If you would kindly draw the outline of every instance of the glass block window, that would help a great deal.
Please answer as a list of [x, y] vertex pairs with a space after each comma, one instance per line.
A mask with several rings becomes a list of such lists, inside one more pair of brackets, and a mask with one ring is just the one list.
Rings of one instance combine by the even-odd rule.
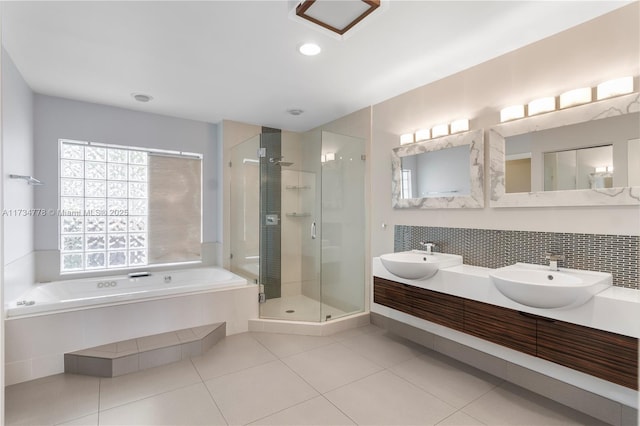
[[60, 229], [61, 273], [144, 267], [148, 265], [201, 261], [202, 221], [202, 155], [198, 154], [127, 147], [67, 140], [60, 140]]
[[108, 146], [95, 146], [87, 143], [63, 140], [60, 145], [60, 232], [61, 272], [84, 271], [147, 265], [148, 231], [146, 227], [148, 199], [148, 151], [125, 149]]

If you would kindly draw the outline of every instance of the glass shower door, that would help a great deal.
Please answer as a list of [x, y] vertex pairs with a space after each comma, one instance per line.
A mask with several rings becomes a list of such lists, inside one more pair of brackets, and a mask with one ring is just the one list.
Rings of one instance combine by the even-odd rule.
[[365, 144], [363, 139], [322, 131], [321, 176], [320, 260], [321, 286], [321, 321], [327, 321], [364, 310], [365, 256], [365, 201], [364, 197], [365, 179]]
[[257, 155], [260, 144], [260, 136], [258, 135], [231, 149], [231, 175], [230, 208], [231, 228], [230, 248], [231, 252], [230, 267], [231, 271], [246, 278], [251, 282], [258, 283], [260, 273], [259, 266], [260, 235], [259, 228], [260, 204], [260, 163]]

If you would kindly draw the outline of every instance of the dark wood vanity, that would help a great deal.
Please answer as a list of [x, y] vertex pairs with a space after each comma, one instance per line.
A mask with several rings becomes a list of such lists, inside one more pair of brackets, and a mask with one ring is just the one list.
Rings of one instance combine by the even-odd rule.
[[434, 323], [448, 327], [518, 351], [556, 363], [632, 389], [638, 390], [638, 339], [626, 336], [489, 304], [421, 288], [374, 276], [374, 302]]

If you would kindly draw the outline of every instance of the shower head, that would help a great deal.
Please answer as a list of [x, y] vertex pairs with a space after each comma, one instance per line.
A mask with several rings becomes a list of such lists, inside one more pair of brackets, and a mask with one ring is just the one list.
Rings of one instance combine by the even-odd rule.
[[289, 162], [283, 161], [284, 159], [284, 157], [279, 157], [275, 158], [271, 157], [273, 158], [269, 158], [269, 162], [275, 165], [279, 165], [283, 167], [288, 167], [293, 165], [294, 164], [293, 162]]

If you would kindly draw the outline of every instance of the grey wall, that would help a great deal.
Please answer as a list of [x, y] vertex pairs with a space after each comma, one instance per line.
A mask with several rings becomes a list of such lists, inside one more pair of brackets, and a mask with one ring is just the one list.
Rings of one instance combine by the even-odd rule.
[[[219, 240], [216, 224], [218, 220], [218, 155], [217, 126], [213, 124], [134, 111], [120, 108], [36, 94], [35, 100], [35, 168], [40, 179], [48, 183], [45, 189], [36, 194], [35, 203], [37, 208], [49, 209], [58, 207], [58, 139], [62, 138], [142, 147], [203, 153], [203, 242], [213, 242]], [[57, 217], [45, 217], [36, 221], [35, 250], [56, 250], [58, 246], [57, 227]]]

